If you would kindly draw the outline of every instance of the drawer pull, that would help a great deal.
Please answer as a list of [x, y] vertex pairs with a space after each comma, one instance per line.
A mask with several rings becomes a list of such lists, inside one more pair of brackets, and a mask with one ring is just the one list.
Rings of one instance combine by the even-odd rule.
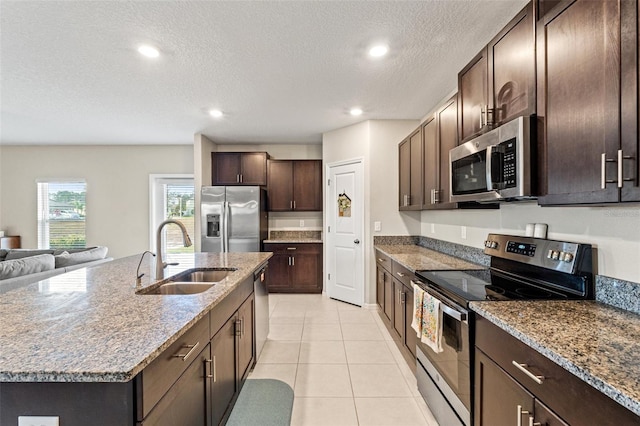
[[400, 272], [396, 272], [397, 275], [401, 277], [405, 277], [406, 274]]
[[186, 361], [194, 352], [199, 346], [199, 342], [195, 342], [197, 343], [193, 345], [183, 345], [182, 348], [189, 349], [189, 351], [185, 354], [177, 354], [173, 355], [173, 357], [182, 358], [182, 361]]
[[385, 262], [386, 260], [387, 259], [379, 258], [378, 257], [378, 261], [381, 262]]
[[542, 382], [543, 384], [544, 376], [534, 374], [527, 369], [528, 365], [519, 363], [514, 360], [513, 359], [512, 364], [534, 381], [541, 386]]
[[287, 250], [295, 250], [298, 248], [294, 247], [288, 247]]

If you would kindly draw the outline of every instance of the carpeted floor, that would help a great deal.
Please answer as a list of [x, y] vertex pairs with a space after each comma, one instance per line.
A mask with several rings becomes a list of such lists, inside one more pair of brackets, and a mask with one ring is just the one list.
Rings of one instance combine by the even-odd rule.
[[290, 386], [281, 381], [272, 379], [247, 379], [244, 385], [228, 420], [227, 426], [286, 426], [290, 425], [294, 397], [294, 393]]

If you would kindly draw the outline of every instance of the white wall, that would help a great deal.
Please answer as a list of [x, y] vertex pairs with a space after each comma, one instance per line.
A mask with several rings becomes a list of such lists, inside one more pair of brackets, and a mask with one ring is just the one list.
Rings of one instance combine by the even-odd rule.
[[[426, 211], [422, 212], [422, 226], [421, 235], [481, 248], [488, 233], [493, 232], [518, 235], [523, 235], [526, 223], [546, 223], [549, 227], [547, 238], [589, 243], [597, 248], [597, 274], [640, 283], [640, 205], [621, 205], [606, 207], [540, 207], [534, 201], [525, 203], [504, 203], [499, 210], [488, 210]], [[461, 236], [461, 226], [467, 226], [467, 238], [463, 240]], [[431, 224], [434, 224], [435, 233], [431, 233]]]
[[36, 179], [56, 179], [83, 178], [87, 184], [87, 216], [86, 227], [87, 245], [103, 245], [109, 247], [109, 256], [120, 257], [139, 253], [149, 248], [149, 174], [172, 173], [193, 173], [193, 147], [189, 145], [161, 146], [5, 146], [1, 146], [0, 180], [2, 184], [0, 195], [1, 229], [7, 229], [10, 233], [21, 235], [23, 248], [37, 248], [37, 199]]
[[381, 235], [414, 235], [420, 231], [420, 215], [402, 216], [397, 212], [398, 170], [398, 143], [418, 126], [418, 120], [369, 120], [323, 134], [323, 159], [325, 166], [335, 162], [359, 158], [363, 159], [364, 180], [365, 230], [363, 241], [365, 268], [365, 303], [375, 304], [375, 264], [372, 260], [373, 252], [373, 221], [381, 221], [382, 227]]

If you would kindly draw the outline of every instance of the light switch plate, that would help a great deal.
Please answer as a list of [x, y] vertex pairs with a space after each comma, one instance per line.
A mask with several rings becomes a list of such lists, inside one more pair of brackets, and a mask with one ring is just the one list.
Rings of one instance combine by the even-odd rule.
[[375, 221], [374, 224], [374, 231], [381, 231], [381, 222], [379, 221]]
[[18, 416], [18, 426], [59, 426], [59, 416]]
[[304, 224], [304, 220], [300, 220], [299, 224], [300, 222], [300, 227], [304, 227], [305, 225]]

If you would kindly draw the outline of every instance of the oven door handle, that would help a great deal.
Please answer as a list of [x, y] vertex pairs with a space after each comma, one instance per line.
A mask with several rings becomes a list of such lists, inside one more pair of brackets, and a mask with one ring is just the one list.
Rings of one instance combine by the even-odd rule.
[[417, 285], [421, 284], [428, 288], [425, 291], [440, 302], [441, 311], [456, 320], [460, 322], [466, 322], [468, 318], [468, 312], [462, 308], [458, 309], [452, 306], [456, 306], [456, 303], [452, 301], [431, 287], [431, 286], [420, 281], [411, 280], [411, 284], [415, 284]]
[[486, 156], [485, 163], [486, 161], [485, 172], [485, 177], [486, 181], [487, 191], [493, 191], [492, 168], [492, 156], [493, 146], [489, 145], [486, 149]]

